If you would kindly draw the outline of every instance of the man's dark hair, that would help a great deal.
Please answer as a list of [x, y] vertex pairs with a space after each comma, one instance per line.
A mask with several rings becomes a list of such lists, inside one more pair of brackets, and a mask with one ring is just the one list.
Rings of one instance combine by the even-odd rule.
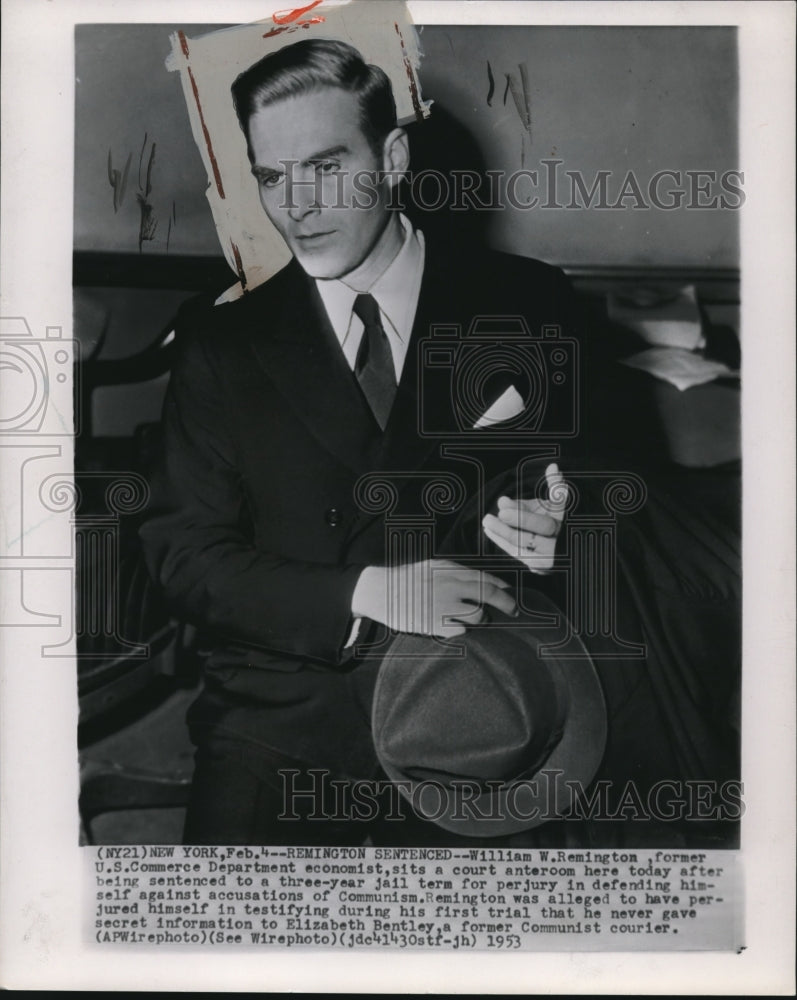
[[390, 80], [380, 67], [366, 64], [358, 51], [343, 41], [323, 39], [307, 39], [283, 48], [266, 56], [238, 76], [232, 86], [232, 96], [238, 118], [249, 144], [249, 122], [252, 116], [262, 108], [284, 99], [313, 92], [325, 87], [333, 87], [354, 94], [359, 100], [361, 128], [374, 152], [380, 152], [383, 140], [396, 125], [396, 110]]

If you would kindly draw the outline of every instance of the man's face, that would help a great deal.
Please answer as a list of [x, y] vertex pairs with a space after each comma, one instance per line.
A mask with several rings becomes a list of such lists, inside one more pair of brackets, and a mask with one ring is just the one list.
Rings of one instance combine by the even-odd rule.
[[355, 269], [368, 256], [387, 225], [390, 187], [386, 180], [377, 186], [376, 172], [389, 168], [384, 156], [374, 152], [361, 129], [357, 97], [337, 88], [324, 88], [319, 91], [282, 100], [255, 112], [248, 123], [253, 175], [257, 178], [261, 205], [305, 271], [315, 278], [340, 278]]

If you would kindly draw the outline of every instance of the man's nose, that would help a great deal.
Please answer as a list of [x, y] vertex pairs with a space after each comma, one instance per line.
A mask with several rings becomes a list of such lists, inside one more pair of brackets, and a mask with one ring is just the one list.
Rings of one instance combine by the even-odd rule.
[[295, 170], [289, 176], [287, 191], [289, 216], [295, 221], [299, 221], [307, 215], [320, 209], [320, 186], [317, 181], [317, 177], [314, 170], [307, 171]]

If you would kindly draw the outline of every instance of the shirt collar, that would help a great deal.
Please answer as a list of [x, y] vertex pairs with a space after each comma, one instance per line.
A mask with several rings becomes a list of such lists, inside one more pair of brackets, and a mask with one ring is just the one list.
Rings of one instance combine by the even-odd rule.
[[391, 323], [400, 339], [404, 340], [409, 338], [416, 305], [408, 291], [413, 288], [423, 267], [424, 255], [423, 235], [415, 231], [403, 214], [400, 218], [404, 231], [404, 240], [400, 249], [394, 260], [372, 286], [370, 292], [376, 300], [381, 310]]
[[[409, 337], [416, 304], [407, 290], [414, 286], [423, 267], [424, 253], [423, 233], [415, 231], [407, 218], [402, 213], [399, 217], [404, 233], [403, 243], [396, 256], [379, 278], [373, 283], [368, 292], [374, 296], [381, 310], [402, 340]], [[343, 341], [349, 328], [354, 302], [359, 292], [347, 284], [344, 279], [316, 279], [316, 283], [331, 324], [338, 338]]]

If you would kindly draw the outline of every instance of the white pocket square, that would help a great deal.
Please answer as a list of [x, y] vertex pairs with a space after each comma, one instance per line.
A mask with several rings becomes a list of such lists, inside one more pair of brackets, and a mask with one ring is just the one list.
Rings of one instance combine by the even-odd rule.
[[510, 385], [502, 394], [474, 424], [473, 429], [481, 428], [505, 421], [523, 412], [526, 405], [514, 385]]

